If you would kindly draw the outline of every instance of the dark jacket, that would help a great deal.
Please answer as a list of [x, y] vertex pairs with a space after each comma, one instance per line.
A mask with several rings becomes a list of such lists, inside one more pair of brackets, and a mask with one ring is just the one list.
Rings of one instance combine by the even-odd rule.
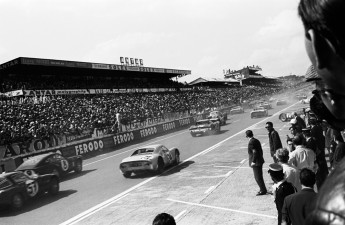
[[313, 189], [305, 188], [307, 189], [303, 189], [299, 192], [290, 195], [285, 198], [282, 210], [282, 219], [288, 223], [286, 224], [291, 224], [295, 225], [304, 224], [304, 222], [309, 213], [312, 211], [315, 203], [316, 195], [315, 191]]
[[273, 127], [272, 130], [272, 131], [268, 133], [270, 134], [268, 134], [269, 138], [270, 149], [271, 155], [272, 157], [274, 155], [277, 149], [282, 148], [282, 144], [278, 133]]
[[264, 162], [265, 162], [263, 157], [263, 153], [260, 141], [253, 137], [253, 138], [250, 139], [248, 145], [249, 165], [250, 167], [251, 165], [251, 164], [253, 161], [256, 165], [257, 166], [262, 166]]
[[285, 181], [281, 184], [280, 184], [276, 190], [275, 198], [275, 202], [278, 213], [278, 224], [281, 224], [282, 220], [282, 210], [284, 202], [285, 197], [289, 195], [293, 194], [297, 191], [295, 187], [290, 183], [286, 181]]
[[343, 142], [339, 142], [336, 147], [335, 150], [333, 158], [333, 164], [334, 168], [344, 157], [345, 155], [345, 143]]

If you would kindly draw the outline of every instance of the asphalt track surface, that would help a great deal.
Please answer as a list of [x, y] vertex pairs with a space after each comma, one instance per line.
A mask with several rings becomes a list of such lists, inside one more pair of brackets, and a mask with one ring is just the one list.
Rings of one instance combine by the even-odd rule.
[[[37, 201], [28, 203], [20, 212], [0, 211], [0, 224], [58, 224], [62, 225], [83, 224], [152, 224], [152, 220], [158, 213], [166, 212], [174, 216], [178, 225], [203, 224], [277, 224], [276, 218], [277, 214], [272, 195], [255, 196], [258, 187], [254, 179], [252, 170], [248, 165], [247, 140], [244, 133], [247, 129], [253, 130], [254, 136], [260, 140], [263, 146], [265, 162], [263, 175], [266, 185], [270, 191], [272, 183], [267, 173], [268, 164], [273, 162], [269, 152], [268, 136], [265, 127], [265, 122], [272, 121], [282, 140], [284, 146], [286, 146], [286, 134], [289, 134], [289, 124], [280, 121], [278, 117], [281, 112], [291, 112], [307, 106], [292, 100], [288, 105], [278, 106], [273, 105], [273, 109], [269, 110], [269, 117], [250, 119], [250, 109], [243, 114], [231, 115], [226, 125], [221, 127], [221, 133], [216, 135], [196, 137], [192, 138], [187, 129], [165, 135], [109, 153], [98, 156], [84, 161], [84, 169], [80, 175], [71, 174], [62, 180], [58, 197], [40, 196]], [[174, 146], [180, 149], [182, 162], [178, 166], [170, 168], [158, 176], [150, 174], [138, 175], [128, 179], [123, 177], [118, 167], [122, 159], [131, 154], [134, 149], [140, 145], [146, 145], [153, 143], [162, 143], [169, 148]]]

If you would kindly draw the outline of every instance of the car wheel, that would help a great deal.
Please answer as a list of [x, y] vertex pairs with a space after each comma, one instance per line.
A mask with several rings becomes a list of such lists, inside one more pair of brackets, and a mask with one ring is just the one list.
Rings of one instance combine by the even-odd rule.
[[194, 137], [197, 135], [193, 133], [192, 134], [191, 132], [191, 136]]
[[81, 160], [77, 160], [76, 163], [75, 168], [74, 169], [75, 173], [80, 173], [81, 172], [83, 168], [82, 161]]
[[55, 167], [51, 173], [59, 177], [60, 177], [60, 173], [58, 169], [56, 168]]
[[177, 165], [180, 163], [180, 153], [177, 151], [176, 150], [175, 156], [175, 160], [174, 164]]
[[124, 172], [123, 175], [126, 179], [127, 178], [131, 177], [132, 172]]
[[19, 210], [23, 207], [24, 203], [24, 200], [22, 195], [17, 193], [18, 194], [15, 194], [12, 198], [11, 204], [11, 208], [14, 210]]
[[54, 178], [53, 178], [50, 183], [50, 187], [48, 191], [49, 194], [53, 195], [53, 196], [58, 194], [59, 190], [59, 183], [58, 179]]
[[157, 171], [156, 169], [157, 173], [162, 173], [164, 169], [164, 162], [162, 158], [159, 158], [158, 160]]

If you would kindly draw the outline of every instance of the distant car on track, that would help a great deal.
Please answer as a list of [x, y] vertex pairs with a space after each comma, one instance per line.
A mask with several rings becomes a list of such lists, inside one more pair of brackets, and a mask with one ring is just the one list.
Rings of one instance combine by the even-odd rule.
[[155, 172], [159, 173], [163, 172], [164, 168], [165, 168], [171, 165], [178, 165], [180, 162], [180, 151], [174, 147], [169, 149], [160, 143], [155, 145], [151, 145], [143, 147], [137, 149], [128, 157], [122, 160], [119, 167], [124, 177], [129, 178], [132, 173]]
[[272, 109], [272, 105], [270, 103], [266, 102], [262, 102], [258, 105], [259, 109], [261, 107], [265, 109]]
[[244, 111], [243, 107], [239, 106], [237, 106], [230, 109], [230, 115], [237, 114], [245, 113], [244, 112]]
[[83, 163], [82, 156], [79, 155], [70, 157], [64, 157], [58, 153], [47, 153], [31, 157], [22, 163], [15, 171], [22, 171], [30, 176], [32, 172], [40, 175], [45, 174], [55, 174], [60, 177], [72, 171], [79, 173], [82, 171], [82, 167]]
[[24, 173], [20, 171], [11, 172], [5, 173], [0, 174], [0, 206], [10, 206], [14, 210], [19, 210], [23, 207], [24, 203], [28, 200], [33, 199], [40, 194], [47, 192], [52, 195], [58, 194], [59, 190], [59, 177], [53, 174], [39, 175], [35, 175], [29, 176]]
[[288, 102], [284, 99], [280, 99], [278, 100], [277, 100], [276, 104], [277, 106], [282, 105], [286, 105], [287, 103]]
[[263, 117], [267, 117], [268, 115], [268, 110], [262, 107], [257, 107], [259, 108], [254, 108], [252, 112], [251, 110], [250, 116], [251, 114], [251, 118]]
[[220, 125], [226, 125], [227, 118], [227, 114], [219, 111], [211, 111], [208, 117], [206, 118], [211, 119], [217, 118], [220, 123]]
[[296, 96], [295, 94], [295, 99], [299, 100], [299, 101], [303, 99], [307, 99], [307, 95], [303, 94], [297, 94]]
[[202, 119], [204, 120], [199, 120], [194, 124], [196, 125], [191, 126], [189, 130], [190, 130], [190, 135], [194, 137], [198, 135], [208, 135], [218, 133], [220, 132], [220, 122], [217, 120], [219, 119]]

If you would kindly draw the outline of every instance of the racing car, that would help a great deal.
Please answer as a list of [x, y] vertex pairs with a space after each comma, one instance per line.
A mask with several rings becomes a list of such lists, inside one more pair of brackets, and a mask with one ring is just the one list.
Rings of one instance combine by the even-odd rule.
[[239, 106], [238, 106], [231, 108], [230, 113], [230, 115], [244, 113], [244, 111], [243, 107]]
[[59, 177], [53, 174], [40, 175], [34, 174], [36, 175], [29, 176], [24, 173], [20, 171], [14, 171], [0, 174], [0, 206], [10, 206], [14, 210], [20, 210], [23, 206], [26, 200], [34, 199], [37, 196], [46, 192], [52, 195], [58, 194], [59, 190]]
[[167, 167], [173, 165], [178, 165], [180, 162], [180, 151], [174, 147], [169, 149], [161, 144], [157, 144], [153, 145], [145, 146], [135, 150], [130, 156], [122, 160], [119, 167], [124, 177], [127, 178], [131, 177], [132, 173], [139, 174], [137, 173], [152, 172], [161, 173]]
[[83, 164], [82, 156], [79, 155], [70, 157], [64, 157], [58, 153], [51, 152], [31, 157], [24, 162], [18, 167], [17, 167], [16, 171], [22, 171], [28, 175], [34, 173], [42, 175], [43, 174], [55, 174], [60, 177], [67, 174], [71, 171], [74, 171], [79, 174], [82, 170], [82, 162]]
[[251, 118], [263, 117], [267, 117], [268, 115], [268, 110], [262, 107], [257, 107], [259, 108], [254, 108], [252, 112], [251, 110], [250, 116], [251, 114]]
[[287, 103], [288, 102], [284, 99], [280, 99], [278, 100], [277, 100], [276, 104], [277, 106], [282, 105], [286, 105]]
[[303, 99], [306, 99], [308, 97], [304, 94], [297, 94], [296, 96], [295, 94], [295, 99], [299, 100], [299, 101]]
[[217, 119], [220, 123], [220, 125], [226, 125], [227, 118], [227, 114], [219, 111], [211, 111], [208, 117], [206, 118], [211, 119], [217, 118]]
[[260, 108], [261, 107], [265, 109], [272, 109], [272, 105], [270, 103], [266, 102], [261, 102], [258, 107]]
[[220, 132], [220, 122], [216, 119], [202, 119], [204, 120], [199, 120], [194, 124], [196, 125], [191, 126], [189, 130], [190, 130], [191, 136], [196, 137], [194, 136], [201, 135], [208, 135], [218, 133]]

